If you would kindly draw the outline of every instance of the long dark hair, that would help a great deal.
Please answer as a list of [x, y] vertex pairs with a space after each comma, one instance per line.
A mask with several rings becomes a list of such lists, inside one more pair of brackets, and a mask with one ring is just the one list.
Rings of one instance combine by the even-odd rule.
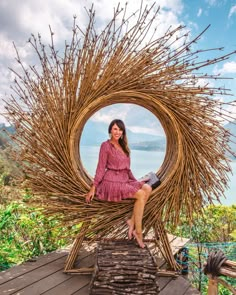
[[108, 132], [110, 135], [112, 127], [116, 124], [123, 132], [122, 137], [119, 138], [119, 144], [121, 145], [122, 149], [127, 156], [131, 155], [130, 154], [130, 150], [128, 146], [128, 140], [127, 138], [125, 125], [123, 121], [119, 119], [114, 119], [110, 124], [108, 128]]

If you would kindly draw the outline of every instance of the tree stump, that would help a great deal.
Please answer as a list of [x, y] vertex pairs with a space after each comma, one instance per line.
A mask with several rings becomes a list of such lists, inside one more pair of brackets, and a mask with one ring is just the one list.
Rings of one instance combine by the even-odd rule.
[[159, 293], [159, 288], [157, 280], [157, 275], [158, 267], [148, 248], [140, 249], [134, 241], [120, 240], [112, 241], [102, 241], [98, 244], [95, 262], [95, 269], [91, 283], [90, 290], [90, 295], [94, 294], [99, 295], [111, 294], [115, 295], [132, 294], [142, 294], [149, 295]]

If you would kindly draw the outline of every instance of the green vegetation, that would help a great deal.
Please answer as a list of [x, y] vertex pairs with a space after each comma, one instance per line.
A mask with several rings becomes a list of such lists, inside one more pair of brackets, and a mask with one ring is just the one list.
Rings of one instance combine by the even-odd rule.
[[63, 226], [60, 221], [60, 216], [46, 216], [41, 208], [37, 207], [31, 202], [32, 196], [30, 191], [22, 188], [23, 174], [20, 168], [10, 157], [10, 149], [7, 145], [8, 140], [0, 130], [0, 212], [0, 271], [39, 255], [44, 254], [65, 246], [73, 242], [73, 238], [79, 231], [80, 225], [74, 226], [70, 228]]
[[[208, 254], [212, 251], [222, 250], [229, 260], [236, 261], [236, 206], [227, 206], [219, 205], [217, 206], [209, 206], [205, 208], [203, 215], [195, 215], [194, 222], [191, 227], [188, 221], [183, 215], [181, 218], [181, 224], [175, 229], [169, 226], [169, 231], [175, 235], [190, 238], [191, 242], [187, 245], [188, 251], [188, 260], [189, 272], [188, 277], [191, 281], [193, 285], [201, 291], [201, 294], [207, 294], [208, 279], [203, 273], [203, 265], [207, 258]], [[221, 285], [219, 285], [219, 294], [224, 295], [228, 295], [233, 294]], [[230, 278], [225, 278], [232, 286], [236, 286], [235, 280]]]
[[[59, 219], [45, 216], [40, 208], [35, 208], [27, 205], [26, 203], [17, 201], [19, 202], [12, 202], [6, 205], [0, 205], [0, 270], [3, 270], [14, 265], [36, 256], [50, 252], [67, 245], [72, 242], [72, 238], [79, 230], [79, 226], [75, 226], [68, 231], [68, 229], [61, 226]], [[24, 199], [29, 197], [27, 192], [23, 197]]]
[[203, 214], [199, 215], [195, 214], [194, 218], [194, 222], [191, 227], [188, 221], [185, 216], [181, 217], [180, 225], [176, 229], [170, 226], [167, 228], [172, 232], [177, 235], [189, 238], [190, 237], [192, 241], [197, 243], [212, 242], [225, 242], [236, 241], [236, 205], [229, 206], [219, 205], [214, 206], [212, 205], [205, 208]]

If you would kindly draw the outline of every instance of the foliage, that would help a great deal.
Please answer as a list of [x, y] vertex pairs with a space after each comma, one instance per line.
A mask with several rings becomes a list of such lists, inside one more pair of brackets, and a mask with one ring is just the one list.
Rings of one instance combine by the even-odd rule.
[[236, 241], [235, 231], [236, 231], [236, 205], [229, 206], [219, 205], [215, 206], [211, 205], [204, 209], [203, 215], [194, 214], [194, 222], [191, 226], [186, 216], [182, 215], [180, 219], [180, 225], [176, 228], [168, 224], [168, 230], [172, 233], [178, 236], [182, 236], [188, 238], [190, 237], [192, 241], [197, 243], [214, 242], [225, 242]]
[[[186, 217], [182, 215], [179, 226], [176, 229], [169, 225], [168, 228], [174, 235], [190, 238], [192, 243], [188, 247], [188, 254], [189, 274], [188, 276], [194, 286], [198, 288], [201, 292], [201, 294], [207, 294], [208, 279], [203, 273], [203, 265], [207, 258], [208, 254], [212, 251], [221, 249], [230, 260], [236, 260], [236, 251], [235, 247], [236, 237], [235, 233], [236, 231], [236, 205], [228, 206], [219, 205], [215, 206], [212, 205], [205, 208], [202, 215], [195, 214], [194, 219], [194, 223], [190, 226]], [[230, 291], [223, 286], [219, 284], [219, 295], [231, 295]], [[224, 278], [233, 286], [234, 281], [230, 278]]]
[[[27, 189], [21, 189], [22, 173], [21, 169], [11, 157], [10, 154], [9, 137], [0, 129], [0, 142], [1, 146], [0, 151], [0, 270], [3, 270], [28, 259], [57, 249], [71, 243], [74, 236], [79, 230], [79, 226], [76, 225], [69, 229], [62, 226], [59, 215], [53, 217], [49, 217], [44, 214], [41, 208], [37, 207], [30, 203], [32, 196], [31, 192]], [[10, 126], [8, 132], [13, 133], [14, 131]]]
[[[32, 257], [52, 251], [64, 246], [72, 242], [72, 239], [79, 230], [79, 226], [74, 226], [69, 229], [62, 226], [60, 222], [60, 217], [48, 217], [43, 214], [42, 209], [29, 206], [23, 202], [12, 202], [5, 206], [1, 205], [0, 208], [0, 271], [9, 267], [15, 264], [20, 263]], [[28, 191], [24, 196], [24, 200], [28, 200], [30, 195]]]
[[21, 169], [17, 163], [12, 159], [11, 154], [11, 147], [9, 146], [4, 148], [0, 148], [0, 185], [10, 185], [10, 184], [14, 185], [22, 181], [23, 179], [23, 173]]

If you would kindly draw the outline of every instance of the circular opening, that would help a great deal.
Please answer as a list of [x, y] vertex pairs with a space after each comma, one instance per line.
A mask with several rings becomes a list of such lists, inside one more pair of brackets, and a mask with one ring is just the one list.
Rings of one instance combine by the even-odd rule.
[[100, 144], [110, 138], [109, 137], [108, 132], [108, 127], [111, 121], [116, 118], [123, 120], [126, 126], [129, 145], [131, 152], [131, 169], [136, 178], [142, 177], [142, 176], [151, 171], [157, 172], [161, 166], [164, 160], [166, 151], [166, 138], [165, 133], [158, 119], [149, 111], [143, 107], [132, 104], [123, 103], [121, 104], [115, 104], [102, 108], [92, 116], [90, 118], [85, 125], [81, 136], [79, 150], [80, 148], [80, 156], [84, 169], [93, 177], [94, 177], [98, 160]]

